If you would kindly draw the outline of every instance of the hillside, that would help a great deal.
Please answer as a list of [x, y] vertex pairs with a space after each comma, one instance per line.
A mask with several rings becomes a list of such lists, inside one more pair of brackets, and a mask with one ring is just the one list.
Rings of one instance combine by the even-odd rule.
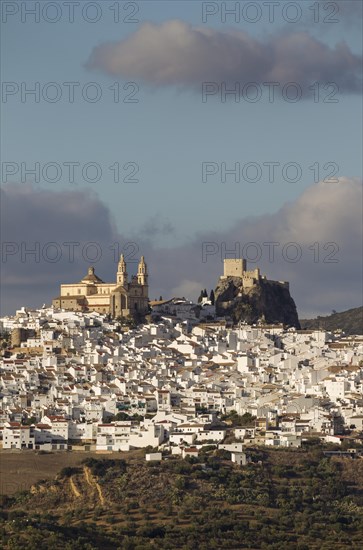
[[276, 281], [271, 281], [262, 279], [257, 282], [255, 286], [249, 289], [243, 289], [242, 282], [239, 277], [228, 277], [219, 281], [215, 290], [215, 302], [217, 315], [222, 316], [228, 316], [232, 318], [234, 322], [244, 321], [250, 324], [256, 323], [263, 318], [266, 323], [282, 323], [288, 326], [300, 328], [296, 307], [294, 302], [287, 287]]
[[252, 462], [244, 467], [233, 466], [225, 451], [210, 451], [199, 459], [184, 460], [172, 458], [159, 464], [145, 462], [141, 455], [138, 460], [110, 459], [88, 459], [75, 467], [64, 468], [53, 481], [38, 482], [29, 492], [22, 492], [12, 498], [4, 497], [0, 515], [2, 526], [3, 548], [52, 549], [70, 550], [117, 549], [123, 550], [188, 549], [212, 550], [249, 548], [253, 549], [286, 550], [334, 549], [363, 548], [363, 459], [326, 459], [320, 449], [313, 447], [302, 450], [250, 450]]
[[320, 316], [314, 319], [300, 319], [301, 329], [319, 329], [319, 328], [332, 331], [340, 329], [349, 335], [357, 334], [363, 335], [363, 307], [359, 307], [348, 310], [342, 312], [334, 313], [328, 316]]

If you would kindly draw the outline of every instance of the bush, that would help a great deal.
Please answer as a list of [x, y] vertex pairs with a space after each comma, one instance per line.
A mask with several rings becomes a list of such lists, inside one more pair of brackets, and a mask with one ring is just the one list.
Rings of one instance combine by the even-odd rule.
[[165, 529], [163, 526], [153, 525], [146, 525], [144, 526], [139, 528], [137, 532], [138, 535], [143, 537], [146, 538], [163, 538], [165, 535]]
[[118, 460], [108, 459], [101, 459], [87, 458], [81, 462], [86, 466], [89, 467], [93, 475], [100, 477], [104, 476], [108, 470], [113, 469], [120, 473], [126, 473], [126, 461], [122, 459]]
[[117, 519], [113, 516], [109, 516], [106, 518], [106, 522], [110, 524], [114, 524], [117, 523]]
[[80, 469], [77, 467], [72, 467], [68, 466], [70, 467], [64, 467], [59, 473], [59, 477], [64, 478], [68, 478], [72, 476], [73, 475], [80, 473]]

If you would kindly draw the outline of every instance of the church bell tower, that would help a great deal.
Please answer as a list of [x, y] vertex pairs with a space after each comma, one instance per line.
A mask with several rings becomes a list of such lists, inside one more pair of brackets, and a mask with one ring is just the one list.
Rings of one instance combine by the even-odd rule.
[[117, 277], [117, 283], [123, 286], [127, 285], [128, 281], [128, 276], [126, 268], [126, 264], [123, 253], [121, 255], [120, 260], [118, 264]]
[[139, 261], [137, 274], [138, 284], [139, 284], [143, 286], [148, 286], [148, 277], [147, 266], [144, 259], [144, 256], [141, 256], [140, 263]]

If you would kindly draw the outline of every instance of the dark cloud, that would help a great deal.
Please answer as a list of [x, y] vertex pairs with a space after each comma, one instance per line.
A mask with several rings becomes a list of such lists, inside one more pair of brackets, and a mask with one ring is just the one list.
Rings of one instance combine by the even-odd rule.
[[[142, 234], [137, 238], [128, 236], [126, 227], [120, 236], [107, 208], [95, 195], [85, 192], [55, 192], [36, 189], [30, 185], [6, 185], [2, 192], [2, 241], [15, 243], [20, 248], [16, 254], [5, 258], [3, 242], [2, 267], [2, 307], [4, 313], [12, 313], [21, 305], [40, 306], [58, 294], [59, 282], [71, 282], [80, 280], [89, 265], [93, 263], [98, 274], [106, 281], [114, 281], [116, 269], [115, 243], [119, 244], [119, 252], [123, 251], [129, 259], [129, 274], [135, 270], [137, 258], [143, 253], [146, 257], [150, 273], [150, 298], [169, 297], [175, 295], [196, 298], [201, 288], [213, 288], [223, 268], [222, 261], [226, 249], [235, 250], [237, 254], [245, 250], [251, 259], [260, 246], [263, 255], [256, 262], [249, 262], [250, 268], [258, 265], [269, 278], [288, 280], [300, 314], [316, 314], [355, 307], [361, 304], [362, 257], [361, 252], [362, 210], [362, 187], [359, 179], [341, 178], [335, 183], [319, 183], [306, 189], [296, 201], [286, 204], [275, 214], [243, 219], [226, 231], [200, 233], [185, 245], [172, 248], [162, 248], [157, 245], [157, 236], [151, 241]], [[51, 263], [41, 254], [38, 263], [32, 255], [22, 260], [20, 251], [22, 241], [30, 248], [39, 241], [41, 251], [48, 242], [58, 242], [63, 254], [59, 262]], [[80, 250], [89, 242], [97, 242], [103, 254], [97, 263], [90, 261], [80, 255]], [[64, 242], [79, 242], [80, 246], [75, 249], [75, 260], [71, 263]], [[269, 258], [266, 242], [277, 242], [273, 258]], [[214, 253], [203, 257], [207, 242]], [[296, 250], [302, 253], [299, 261], [291, 262]], [[282, 249], [289, 243], [297, 243], [289, 248], [283, 256]], [[255, 243], [246, 251], [247, 243]], [[54, 252], [49, 248], [50, 257]]]
[[[9, 312], [23, 304], [38, 305], [50, 301], [58, 291], [58, 281], [78, 281], [92, 262], [87, 258], [95, 258], [100, 250], [103, 256], [95, 265], [102, 264], [103, 275], [110, 275], [114, 272], [113, 251], [109, 248], [113, 243], [121, 241], [107, 207], [91, 191], [73, 191], [55, 192], [37, 188], [30, 184], [7, 184], [1, 189], [2, 279], [2, 310]], [[37, 254], [25, 254], [34, 249]], [[97, 243], [96, 247], [88, 243]], [[72, 258], [72, 248], [75, 254]]]
[[164, 218], [159, 215], [155, 215], [142, 224], [138, 232], [138, 236], [148, 241], [160, 235], [175, 235], [175, 228], [169, 220]]
[[94, 48], [87, 62], [87, 68], [100, 70], [114, 77], [140, 80], [152, 86], [183, 86], [201, 89], [201, 82], [255, 82], [261, 84], [265, 82], [277, 82], [282, 85], [288, 82], [295, 82], [304, 88], [315, 82], [335, 82], [343, 92], [361, 92], [361, 68], [362, 58], [351, 51], [345, 42], [339, 42], [333, 49], [304, 31], [275, 34], [261, 41], [242, 31], [224, 31], [203, 27], [194, 27], [180, 20], [171, 20], [160, 24], [146, 23], [124, 40], [102, 44]]
[[[344, 31], [357, 29], [361, 30], [362, 26], [362, 9], [363, 5], [361, 0], [336, 0], [332, 1], [324, 0], [318, 0], [313, 3], [300, 2], [303, 16], [300, 20], [292, 24], [296, 29], [311, 31], [318, 31], [320, 36], [330, 32], [336, 32], [337, 28]], [[287, 23], [287, 28], [291, 27], [291, 23]]]
[[[339, 23], [341, 23], [349, 27], [355, 27], [362, 28], [362, 20], [363, 4], [361, 0], [336, 0], [333, 2], [326, 2], [326, 0], [318, 0], [323, 6], [322, 12], [326, 18], [326, 14], [330, 14], [337, 9], [337, 14], [331, 17], [328, 15], [327, 19], [338, 19]], [[322, 21], [324, 22], [324, 17], [322, 17]]]

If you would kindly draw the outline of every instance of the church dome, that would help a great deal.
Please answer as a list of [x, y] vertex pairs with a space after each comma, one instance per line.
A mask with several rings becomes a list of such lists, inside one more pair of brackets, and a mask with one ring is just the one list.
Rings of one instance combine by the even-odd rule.
[[82, 278], [81, 283], [101, 283], [105, 282], [101, 280], [95, 273], [94, 267], [90, 267], [89, 266], [88, 271], [86, 276]]

